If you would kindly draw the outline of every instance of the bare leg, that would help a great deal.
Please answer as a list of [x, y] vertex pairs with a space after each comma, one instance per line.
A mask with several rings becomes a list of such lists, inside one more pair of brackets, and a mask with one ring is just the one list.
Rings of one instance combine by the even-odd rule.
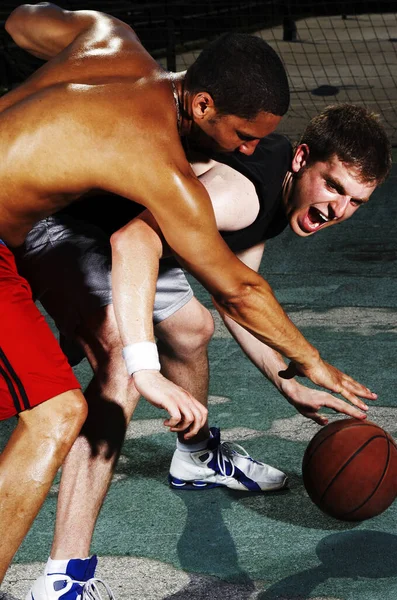
[[[157, 337], [163, 375], [188, 391], [206, 407], [208, 403], [208, 395], [209, 373], [207, 347], [213, 333], [214, 327], [213, 321], [209, 311], [200, 304], [195, 297], [191, 299], [187, 304], [173, 315], [156, 326], [155, 331]], [[195, 437], [185, 440], [182, 433], [178, 434], [180, 441], [186, 444], [195, 444], [209, 437], [208, 422]]]
[[85, 399], [79, 390], [73, 390], [59, 395], [30, 410], [20, 414], [18, 424], [0, 457], [0, 583], [12, 559], [43, 503], [50, 488], [57, 471], [77, 436], [86, 417], [87, 411]]
[[124, 439], [127, 425], [139, 400], [139, 395], [127, 373], [122, 357], [120, 340], [112, 306], [108, 306], [99, 311], [79, 332], [79, 341], [83, 346], [94, 372], [94, 376], [85, 394], [89, 407], [89, 415], [81, 433], [72, 448], [64, 464], [58, 500], [55, 534], [51, 554], [52, 559], [86, 558], [89, 554], [92, 535], [99, 512], [111, 481], [114, 470]]
[[[81, 434], [75, 443], [64, 464], [58, 501], [55, 535], [51, 553], [53, 559], [85, 558], [89, 555], [92, 536], [97, 518], [109, 485], [124, 439], [126, 428], [138, 402], [139, 395], [127, 373], [121, 354], [121, 344], [112, 306], [108, 306], [95, 315], [78, 334], [94, 372], [94, 377], [85, 394], [89, 405], [89, 416]], [[206, 406], [208, 389], [208, 361], [206, 351], [206, 342], [211, 337], [213, 326], [210, 314], [194, 299], [174, 315], [156, 327], [156, 333], [161, 339], [159, 346], [167, 375], [180, 385], [191, 391]], [[207, 426], [201, 435], [204, 440], [209, 435]]]

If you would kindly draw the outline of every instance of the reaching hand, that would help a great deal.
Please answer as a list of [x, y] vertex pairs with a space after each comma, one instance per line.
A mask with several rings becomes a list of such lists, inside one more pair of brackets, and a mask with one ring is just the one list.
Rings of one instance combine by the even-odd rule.
[[294, 406], [299, 413], [308, 418], [323, 426], [328, 424], [328, 417], [320, 413], [321, 408], [326, 407], [331, 408], [337, 412], [341, 412], [358, 419], [366, 419], [366, 414], [343, 401], [336, 398], [327, 392], [312, 389], [295, 382], [293, 393], [286, 390], [281, 391], [290, 404]]
[[317, 364], [308, 368], [292, 363], [280, 376], [285, 379], [289, 379], [295, 375], [303, 375], [309, 378], [313, 383], [326, 388], [335, 393], [339, 393], [354, 406], [325, 392], [321, 392], [301, 386], [299, 396], [294, 395], [294, 399], [285, 394], [288, 400], [295, 405], [299, 412], [321, 424], [325, 424], [326, 418], [318, 414], [318, 410], [322, 407], [327, 407], [355, 418], [365, 419], [366, 415], [362, 411], [368, 410], [368, 406], [360, 399], [376, 400], [377, 395], [361, 384], [320, 358]]
[[184, 436], [187, 439], [194, 437], [205, 424], [207, 419], [208, 410], [189, 393], [180, 387], [174, 384], [163, 376], [159, 371], [147, 370], [143, 370], [135, 373], [133, 377], [135, 385], [139, 393], [150, 403], [158, 408], [164, 409], [169, 413], [170, 417], [164, 421], [164, 425], [170, 428], [171, 431], [178, 432], [184, 431], [188, 429]]

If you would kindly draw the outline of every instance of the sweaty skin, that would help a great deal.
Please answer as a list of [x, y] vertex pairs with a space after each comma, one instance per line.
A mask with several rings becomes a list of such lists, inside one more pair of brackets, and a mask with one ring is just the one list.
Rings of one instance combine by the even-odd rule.
[[[282, 188], [282, 204], [292, 230], [295, 234], [304, 237], [347, 220], [367, 201], [376, 187], [375, 183], [362, 182], [362, 174], [333, 156], [325, 162], [316, 161], [306, 168], [309, 151], [308, 145], [299, 145], [295, 150], [290, 171], [286, 173]], [[136, 338], [136, 321], [142, 320], [146, 322], [147, 338], [153, 337], [152, 318], [159, 258], [170, 253], [151, 214], [146, 211], [112, 235], [113, 257], [113, 299], [123, 340], [141, 341]], [[366, 418], [358, 408], [365, 410], [366, 406], [362, 402], [354, 406], [325, 392], [308, 388], [300, 384], [293, 378], [285, 377], [287, 366], [279, 354], [258, 340], [229, 317], [224, 316], [225, 323], [246, 354], [276, 387], [280, 392], [300, 413], [322, 425], [328, 422], [327, 417], [319, 412], [321, 407], [327, 407], [355, 418]], [[245, 228], [254, 221], [258, 213], [259, 203], [255, 188], [244, 176], [228, 167], [213, 162], [204, 164], [197, 163], [191, 164], [210, 194], [219, 231], [232, 231]], [[164, 386], [163, 394], [173, 393], [169, 383], [160, 372], [144, 370], [134, 373], [134, 382], [141, 394], [149, 399], [155, 385], [157, 394], [160, 386]], [[264, 249], [264, 243], [239, 253], [239, 259], [258, 272]], [[128, 316], [134, 314], [134, 321]], [[299, 223], [306, 224], [304, 228]]]
[[[155, 218], [167, 242], [180, 261], [211, 293], [220, 312], [236, 321], [264, 342], [292, 361], [292, 370], [297, 370], [319, 385], [340, 393], [355, 404], [360, 404], [359, 396], [369, 399], [375, 397], [368, 389], [322, 360], [317, 350], [307, 341], [284, 313], [267, 282], [235, 257], [218, 233], [208, 193], [193, 173], [184, 153], [179, 134], [211, 144], [218, 150], [252, 153], [259, 139], [274, 130], [281, 118], [262, 112], [251, 122], [229, 114], [219, 118], [211, 96], [203, 91], [191, 96], [182, 90], [183, 75], [164, 72], [142, 46], [131, 28], [117, 19], [92, 11], [69, 12], [50, 4], [26, 5], [14, 10], [5, 27], [17, 44], [48, 62], [25, 83], [0, 99], [0, 237], [11, 246], [20, 245], [35, 222], [56, 211], [90, 191], [101, 189], [119, 194], [147, 207]], [[179, 132], [171, 80], [175, 83], [185, 119]], [[236, 132], [241, 130], [252, 141], [242, 142]], [[136, 333], [145, 339], [145, 330]]]

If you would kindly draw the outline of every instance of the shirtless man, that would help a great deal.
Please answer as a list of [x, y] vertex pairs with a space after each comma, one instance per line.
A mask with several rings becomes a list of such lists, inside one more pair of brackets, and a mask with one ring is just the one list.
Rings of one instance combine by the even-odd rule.
[[[274, 130], [288, 106], [288, 89], [286, 76], [280, 60], [264, 41], [252, 36], [230, 35], [211, 45], [185, 74], [166, 74], [140, 44], [132, 29], [115, 18], [91, 11], [68, 12], [50, 4], [20, 6], [11, 15], [5, 27], [17, 44], [48, 62], [26, 82], [0, 99], [0, 238], [9, 246], [19, 246], [33, 225], [91, 190], [103, 189], [123, 196], [150, 208], [173, 252], [213, 295], [220, 310], [291, 360], [294, 367], [319, 385], [341, 394], [358, 407], [366, 408], [361, 398], [376, 398], [372, 392], [326, 362], [286, 316], [266, 282], [236, 258], [219, 236], [209, 197], [193, 173], [184, 152], [179, 136], [228, 152], [235, 150], [251, 155], [260, 139]], [[36, 394], [35, 404], [53, 397], [55, 409], [41, 406], [24, 415], [0, 460], [0, 540], [0, 580], [45, 497], [55, 473], [86, 415], [80, 392], [73, 392], [74, 403], [57, 402], [55, 394]], [[23, 335], [27, 326], [16, 333], [10, 306], [17, 296], [11, 285], [21, 288], [8, 248], [2, 244], [2, 286], [8, 284], [3, 313], [4, 327], [0, 343], [9, 353], [9, 340], [20, 336], [22, 348], [28, 348]], [[164, 393], [160, 405], [172, 414], [168, 424], [175, 429], [190, 424], [197, 430], [205, 419], [205, 410], [188, 394], [171, 392], [164, 404]], [[126, 342], [126, 355], [131, 368], [143, 363], [146, 368], [159, 365], [154, 344], [139, 327]], [[8, 398], [9, 386], [5, 384], [2, 402], [10, 404], [4, 416], [11, 416], [22, 409]], [[133, 379], [144, 396], [149, 380], [141, 381], [141, 370]], [[44, 423], [40, 410], [56, 415], [56, 425]], [[59, 385], [62, 393], [76, 387], [68, 372], [66, 388]], [[36, 428], [49, 448], [44, 452], [38, 441]], [[32, 435], [25, 435], [25, 423], [31, 419]], [[76, 427], [68, 422], [72, 411]], [[2, 377], [8, 383], [11, 369]], [[31, 343], [29, 359], [35, 354]], [[29, 367], [19, 367], [30, 375]], [[52, 370], [61, 362], [57, 357]], [[61, 414], [55, 408], [62, 403]]]
[[[125, 416], [125, 423], [130, 418], [139, 396], [129, 382], [121, 360], [121, 342], [117, 333], [111, 302], [110, 277], [111, 261], [109, 244], [101, 231], [88, 225], [94, 223], [109, 235], [133, 216], [135, 207], [129, 202], [115, 197], [112, 204], [118, 211], [109, 216], [104, 199], [90, 198], [68, 208], [65, 212], [36, 225], [17, 254], [19, 267], [63, 333], [79, 339], [94, 369], [94, 379], [88, 389], [90, 413], [87, 425], [69, 455], [63, 471], [54, 543], [44, 576], [39, 578], [31, 590], [35, 600], [55, 600], [58, 596], [51, 587], [55, 582], [64, 581], [73, 584], [75, 564], [87, 566], [87, 578], [94, 575], [95, 557], [80, 561], [89, 555], [94, 524], [122, 443], [125, 428], [119, 428], [116, 406]], [[339, 105], [328, 109], [311, 121], [294, 153], [285, 136], [274, 134], [260, 142], [254, 155], [216, 155], [216, 159], [193, 163], [192, 167], [210, 194], [218, 227], [229, 246], [251, 268], [258, 269], [266, 239], [279, 234], [291, 222], [296, 211], [308, 206], [313, 216], [312, 233], [350, 218], [371, 192], [387, 175], [391, 161], [387, 136], [374, 116], [363, 108], [350, 105]], [[213, 330], [212, 317], [192, 296], [191, 288], [178, 266], [162, 260], [154, 307], [155, 332], [159, 347], [163, 374], [185, 388], [206, 406], [208, 390], [207, 345]], [[285, 483], [285, 474], [222, 445], [218, 430], [212, 430], [212, 439], [207, 422], [198, 435], [186, 441], [180, 433], [170, 469], [170, 485], [178, 489], [202, 489], [220, 485], [243, 491], [278, 489]], [[318, 411], [323, 405], [359, 418], [358, 409], [324, 392], [308, 388], [293, 379], [284, 379], [282, 373], [287, 367], [281, 356], [260, 342], [233, 321], [225, 318], [226, 325], [251, 360], [299, 412], [321, 424], [326, 424], [328, 418]], [[132, 292], [140, 275], [133, 272], [138, 262], [131, 261], [130, 283], [125, 273], [120, 281]], [[125, 228], [129, 238], [140, 219]], [[136, 241], [127, 247], [123, 257], [140, 242]], [[149, 305], [140, 295], [139, 304]], [[317, 223], [314, 227], [314, 215], [317, 211]], [[141, 314], [142, 309], [128, 314]]]

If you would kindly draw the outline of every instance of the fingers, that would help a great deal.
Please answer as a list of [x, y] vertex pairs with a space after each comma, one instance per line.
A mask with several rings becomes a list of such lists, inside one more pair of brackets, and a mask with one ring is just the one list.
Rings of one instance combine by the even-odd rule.
[[368, 388], [359, 383], [350, 377], [344, 374], [341, 393], [344, 397], [350, 401], [354, 401], [347, 395], [349, 395], [357, 400], [358, 397], [367, 399], [372, 401], [377, 399], [377, 394], [373, 392]]
[[188, 439], [194, 436], [205, 425], [207, 417], [207, 409], [189, 393], [163, 377], [161, 373], [156, 371], [138, 371], [134, 376], [134, 382], [137, 389], [150, 403], [159, 408], [165, 409], [169, 413], [170, 417], [163, 422], [168, 427], [173, 431], [179, 432], [187, 430], [185, 438]]
[[328, 418], [325, 417], [325, 416], [318, 413], [314, 413], [316, 414], [308, 415], [308, 416], [319, 425], [324, 426], [328, 424]]
[[[321, 360], [317, 368], [305, 373], [314, 383], [326, 388], [335, 393], [339, 393], [347, 400], [365, 412], [368, 408], [361, 398], [373, 401], [377, 399], [377, 395], [367, 388], [352, 378], [333, 366]], [[347, 414], [346, 411], [341, 411]], [[356, 416], [357, 411], [354, 411]]]
[[321, 414], [317, 412], [305, 411], [300, 411], [303, 416], [314, 421], [315, 422], [319, 425], [324, 426], [328, 424], [328, 418], [324, 415]]
[[[332, 401], [327, 402], [326, 406], [340, 413], [345, 414], [349, 416], [357, 419], [364, 420], [367, 416], [363, 410], [367, 410], [368, 406], [361, 410], [361, 406], [364, 405], [360, 399], [356, 398], [356, 400], [352, 405], [338, 398], [332, 397]], [[348, 400], [352, 401], [349, 397]]]
[[165, 402], [163, 407], [169, 412], [171, 418], [164, 420], [164, 425], [168, 427], [175, 432], [179, 432], [187, 430], [184, 436], [187, 439], [194, 437], [206, 423], [208, 410], [196, 400], [188, 394], [184, 392], [180, 397], [171, 399], [167, 402]]

